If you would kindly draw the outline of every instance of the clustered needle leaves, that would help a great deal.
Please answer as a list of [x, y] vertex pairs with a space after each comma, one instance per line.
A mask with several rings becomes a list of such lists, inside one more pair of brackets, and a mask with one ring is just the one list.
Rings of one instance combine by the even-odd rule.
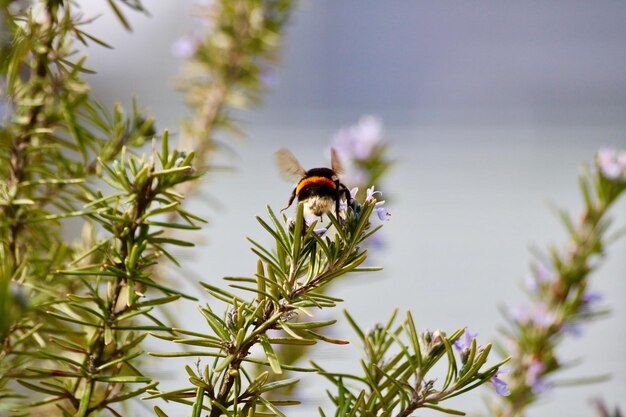
[[[30, 9], [3, 10], [14, 39], [2, 63], [2, 73], [6, 78], [7, 101], [11, 114], [0, 130], [3, 182], [0, 186], [2, 217], [2, 260], [0, 294], [2, 301], [0, 391], [3, 412], [25, 415], [33, 408], [49, 409], [51, 404], [66, 415], [86, 416], [104, 408], [117, 415], [113, 405], [137, 396], [155, 384], [133, 365], [142, 352], [140, 345], [149, 330], [167, 329], [152, 312], [153, 307], [177, 300], [181, 294], [151, 279], [150, 269], [161, 254], [169, 255], [163, 245], [188, 245], [184, 242], [159, 236], [169, 227], [195, 229], [198, 218], [178, 208], [182, 197], [173, 191], [173, 186], [196, 179], [191, 167], [193, 153], [185, 155], [167, 150], [167, 135], [163, 141], [163, 153], [148, 160], [127, 156], [127, 146], [139, 146], [154, 133], [153, 121], [136, 110], [129, 118], [117, 104], [112, 112], [88, 98], [89, 89], [79, 75], [91, 71], [84, 67], [84, 58], [74, 59], [73, 41], [103, 43], [81, 29], [86, 22], [73, 12], [69, 2], [49, 1]], [[65, 217], [82, 217], [86, 222], [83, 249], [65, 244], [58, 224]], [[94, 180], [101, 177], [118, 192], [112, 195], [94, 189]], [[177, 212], [186, 224], [171, 224], [158, 221], [167, 212]], [[165, 293], [161, 298], [146, 300], [142, 297], [149, 288]], [[101, 229], [111, 236], [101, 240], [95, 237]], [[147, 327], [138, 321], [139, 316], [155, 323]]]
[[[248, 415], [263, 407], [276, 415], [283, 415], [277, 406], [299, 404], [293, 400], [266, 400], [262, 394], [296, 383], [293, 379], [269, 381], [267, 371], [251, 379], [250, 364], [263, 364], [275, 374], [281, 374], [283, 369], [314, 371], [281, 364], [273, 346], [282, 345], [311, 345], [321, 341], [338, 344], [348, 343], [323, 335], [320, 330], [336, 321], [295, 321], [297, 317], [313, 317], [312, 310], [334, 307], [341, 300], [321, 293], [317, 290], [349, 272], [366, 271], [377, 269], [360, 267], [366, 258], [366, 252], [358, 246], [380, 227], [372, 228], [369, 219], [375, 205], [373, 201], [347, 211], [346, 217], [339, 220], [329, 213], [328, 217], [335, 232], [334, 237], [321, 236], [315, 231], [316, 221], [307, 227], [303, 212], [303, 204], [299, 205], [295, 222], [291, 228], [284, 216], [281, 221], [268, 207], [270, 222], [258, 217], [259, 222], [275, 241], [274, 252], [253, 240], [252, 250], [259, 258], [255, 277], [226, 277], [231, 288], [253, 293], [253, 298], [246, 299], [212, 284], [202, 283], [210, 295], [226, 304], [226, 310], [220, 315], [208, 304], [200, 308], [212, 332], [206, 334], [179, 329], [173, 330], [180, 335], [161, 337], [177, 343], [204, 347], [205, 350], [177, 353], [152, 353], [157, 356], [206, 356], [215, 358], [201, 373], [187, 367], [192, 387], [171, 392], [154, 392], [151, 398], [160, 397], [166, 400], [193, 405], [193, 415], [200, 415], [202, 410], [208, 411], [210, 416], [229, 415]], [[263, 352], [264, 358], [251, 357], [250, 352], [257, 345]], [[274, 337], [274, 330], [283, 330], [284, 334]], [[166, 414], [157, 408], [160, 415]]]
[[[84, 416], [106, 409], [117, 415], [112, 405], [136, 396], [157, 385], [134, 365], [143, 352], [140, 345], [150, 331], [169, 331], [169, 327], [162, 323], [154, 313], [155, 307], [175, 301], [184, 294], [153, 280], [151, 270], [162, 255], [170, 256], [164, 245], [189, 246], [187, 242], [161, 237], [165, 229], [181, 227], [198, 230], [197, 222], [202, 220], [180, 208], [181, 196], [173, 190], [179, 184], [196, 178], [192, 169], [193, 153], [182, 157], [178, 151], [168, 149], [167, 130], [162, 138], [162, 153], [157, 153], [155, 148], [150, 158], [130, 156], [122, 148], [121, 159], [114, 161], [111, 166], [103, 165], [107, 174], [103, 179], [118, 192], [108, 195], [83, 187], [87, 203], [83, 214], [110, 236], [99, 240], [94, 239], [91, 226], [87, 230], [87, 244], [84, 253], [79, 253], [66, 269], [56, 271], [55, 275], [73, 278], [85, 292], [69, 294], [61, 300], [50, 300], [45, 306], [45, 313], [59, 325], [54, 328], [43, 327], [39, 330], [56, 349], [36, 353], [28, 351], [12, 351], [16, 355], [33, 356], [41, 360], [37, 365], [29, 365], [17, 381], [27, 389], [47, 395], [44, 399], [29, 404], [32, 408], [53, 403], [67, 415]], [[175, 211], [186, 220], [186, 224], [168, 224], [156, 220], [171, 211]], [[163, 295], [155, 297], [146, 296], [149, 289]]]
[[564, 251], [553, 245], [546, 254], [539, 254], [532, 265], [532, 274], [527, 282], [531, 304], [506, 314], [508, 325], [503, 332], [505, 340], [503, 344], [511, 355], [509, 385], [511, 395], [493, 403], [490, 415], [509, 417], [520, 416], [546, 392], [553, 388], [552, 376], [564, 368], [564, 360], [559, 357], [557, 348], [567, 337], [579, 333], [583, 324], [603, 314], [596, 306], [601, 295], [591, 290], [590, 276], [599, 266], [607, 245], [620, 235], [608, 233], [612, 221], [607, 215], [609, 210], [626, 191], [626, 151], [617, 152], [611, 149], [602, 149], [596, 156], [591, 170], [585, 168], [579, 179], [579, 183], [584, 203], [584, 210], [577, 223], [564, 211], [558, 212], [569, 235], [569, 241]]
[[[396, 311], [385, 325], [377, 324], [372, 330], [363, 331], [346, 311], [346, 317], [358, 336], [366, 356], [360, 362], [363, 375], [333, 373], [315, 365], [320, 372], [336, 386], [336, 393], [327, 392], [336, 409], [333, 415], [337, 417], [376, 416], [389, 416], [406, 417], [422, 407], [454, 415], [466, 415], [462, 411], [442, 406], [442, 402], [473, 389], [493, 379], [508, 358], [493, 366], [486, 366], [492, 345], [478, 346], [475, 338], [456, 356], [451, 346], [464, 335], [464, 329], [460, 329], [448, 337], [442, 331], [418, 333], [411, 313], [407, 312], [406, 320], [396, 326]], [[437, 378], [431, 376], [433, 367], [441, 361], [447, 362], [447, 371], [442, 383], [438, 383]], [[320, 408], [321, 417], [328, 415]]]

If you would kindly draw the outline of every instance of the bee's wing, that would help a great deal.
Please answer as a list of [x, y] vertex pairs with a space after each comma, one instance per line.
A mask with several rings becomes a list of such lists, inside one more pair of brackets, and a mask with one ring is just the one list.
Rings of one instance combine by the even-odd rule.
[[334, 172], [338, 175], [341, 175], [344, 171], [341, 161], [337, 153], [334, 148], [331, 148], [331, 167]]
[[280, 148], [276, 153], [276, 160], [280, 173], [281, 177], [288, 181], [298, 181], [306, 175], [306, 171], [300, 164], [293, 154], [288, 150], [284, 148]]

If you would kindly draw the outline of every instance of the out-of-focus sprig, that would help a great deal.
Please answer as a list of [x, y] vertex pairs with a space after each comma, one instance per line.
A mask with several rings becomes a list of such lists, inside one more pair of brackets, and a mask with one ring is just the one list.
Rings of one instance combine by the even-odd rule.
[[[334, 417], [377, 416], [390, 416], [407, 417], [418, 409], [427, 408], [454, 415], [465, 415], [464, 412], [442, 406], [443, 401], [474, 389], [487, 382], [493, 383], [500, 394], [509, 395], [504, 382], [497, 377], [507, 359], [491, 367], [486, 365], [491, 349], [490, 343], [484, 346], [478, 345], [475, 335], [461, 329], [448, 336], [441, 331], [419, 333], [416, 329], [411, 312], [407, 313], [406, 319], [399, 325], [395, 324], [396, 316], [395, 312], [386, 324], [377, 324], [372, 330], [364, 331], [347, 312], [346, 317], [361, 341], [365, 357], [360, 363], [364, 375], [341, 374], [326, 371], [316, 365], [317, 369], [338, 388], [336, 393], [327, 392], [335, 407]], [[437, 384], [437, 378], [431, 376], [432, 369], [442, 361], [447, 362], [447, 371], [442, 383]], [[460, 352], [454, 355], [453, 346]], [[320, 415], [326, 416], [320, 407]]]
[[522, 416], [528, 406], [534, 403], [541, 395], [552, 387], [551, 376], [563, 367], [556, 351], [557, 346], [569, 335], [578, 333], [583, 323], [597, 317], [601, 312], [595, 307], [601, 296], [590, 289], [589, 276], [598, 265], [599, 258], [604, 255], [605, 246], [613, 240], [607, 233], [611, 222], [605, 214], [626, 189], [626, 153], [604, 148], [596, 155], [593, 168], [582, 173], [579, 180], [585, 207], [577, 225], [564, 210], [559, 213], [569, 235], [570, 240], [564, 251], [552, 246], [548, 254], [534, 262], [528, 284], [531, 303], [508, 316], [509, 327], [504, 332], [503, 348], [512, 356], [509, 384], [511, 395], [494, 404], [490, 415], [507, 417]]
[[[311, 310], [334, 307], [339, 299], [320, 293], [319, 289], [350, 272], [376, 270], [360, 267], [367, 255], [361, 244], [381, 227], [371, 228], [369, 219], [375, 207], [373, 201], [349, 209], [344, 220], [337, 220], [331, 213], [327, 214], [335, 233], [332, 237], [316, 228], [317, 222], [307, 226], [304, 217], [304, 204], [299, 204], [295, 223], [290, 224], [284, 216], [282, 221], [268, 208], [270, 222], [256, 218], [274, 241], [274, 251], [250, 239], [253, 246], [252, 250], [259, 258], [255, 278], [239, 277], [227, 277], [231, 287], [256, 294], [254, 298], [246, 299], [211, 284], [202, 283], [210, 295], [227, 304], [226, 312], [218, 314], [208, 305], [199, 308], [211, 329], [211, 333], [174, 329], [178, 336], [159, 336], [177, 343], [204, 348], [197, 351], [177, 353], [154, 353], [158, 356], [206, 356], [216, 358], [201, 371], [186, 367], [192, 387], [169, 392], [154, 392], [152, 396], [193, 406], [192, 416], [199, 416], [206, 410], [211, 417], [223, 415], [259, 415], [255, 410], [266, 409], [275, 415], [283, 416], [278, 406], [299, 404], [294, 400], [277, 400], [264, 398], [268, 392], [295, 384], [297, 379], [269, 380], [270, 373], [281, 374], [284, 370], [314, 371], [283, 364], [274, 349], [282, 345], [311, 345], [320, 340], [343, 345], [347, 342], [322, 335], [319, 329], [332, 325], [336, 321], [296, 321], [298, 317], [313, 317]], [[251, 378], [251, 367], [259, 363], [270, 369]], [[264, 352], [264, 358], [254, 358], [249, 354], [256, 345]], [[160, 417], [166, 414], [155, 407]]]
[[[154, 133], [153, 120], [136, 110], [128, 117], [119, 105], [111, 112], [90, 99], [88, 86], [81, 77], [85, 73], [93, 72], [85, 66], [85, 57], [77, 56], [76, 43], [107, 45], [82, 29], [91, 20], [82, 18], [74, 2], [57, 0], [3, 3], [2, 59], [0, 69], [3, 114], [0, 126], [0, 237], [2, 248], [2, 307], [3, 313], [0, 337], [0, 414], [16, 413], [22, 415], [30, 409], [21, 407], [26, 402], [43, 407], [58, 402], [68, 401], [90, 384], [65, 385], [72, 380], [72, 373], [63, 374], [83, 351], [78, 348], [80, 338], [93, 337], [93, 326], [77, 330], [77, 323], [57, 317], [49, 312], [66, 303], [73, 296], [79, 299], [99, 285], [84, 286], [80, 279], [55, 273], [72, 261], [77, 251], [61, 233], [61, 220], [68, 217], [82, 217], [86, 220], [100, 212], [95, 208], [82, 209], [88, 184], [99, 181], [102, 165], [116, 159], [126, 146], [139, 146]], [[56, 335], [71, 342], [62, 346], [54, 342]], [[136, 8], [141, 6], [138, 1], [122, 1]], [[92, 254], [99, 253], [103, 247], [88, 247]], [[38, 400], [36, 392], [52, 397]], [[64, 377], [57, 386], [51, 377]], [[45, 375], [45, 370], [61, 373]], [[30, 396], [15, 395], [18, 390]], [[42, 383], [28, 382], [33, 378]]]
[[[116, 416], [115, 405], [157, 386], [136, 367], [137, 358], [142, 354], [141, 343], [150, 331], [170, 331], [153, 312], [154, 308], [176, 300], [185, 295], [152, 279], [151, 269], [162, 254], [174, 259], [163, 246], [167, 245], [190, 246], [188, 242], [162, 237], [164, 230], [170, 228], [198, 229], [198, 218], [180, 208], [181, 197], [173, 190], [177, 185], [197, 178], [192, 167], [193, 153], [182, 157], [178, 150], [169, 151], [167, 135], [165, 131], [160, 154], [153, 148], [151, 158], [128, 156], [123, 148], [120, 160], [114, 161], [111, 167], [102, 164], [107, 174], [104, 179], [117, 193], [109, 195], [84, 187], [87, 203], [83, 214], [111, 235], [97, 242], [87, 229], [85, 252], [77, 255], [68, 268], [56, 272], [57, 276], [71, 277], [80, 283], [83, 290], [49, 302], [44, 307], [49, 318], [64, 325], [55, 327], [42, 326], [38, 331], [47, 341], [39, 352], [13, 351], [14, 355], [26, 355], [39, 359], [37, 366], [28, 366], [18, 381], [29, 390], [48, 395], [42, 399], [31, 401], [29, 407], [45, 406], [53, 403], [67, 415], [82, 417], [107, 409]], [[175, 210], [187, 223], [171, 224], [158, 221], [166, 214]], [[148, 289], [164, 294], [157, 297], [148, 296]]]
[[616, 407], [613, 412], [610, 411], [608, 406], [601, 400], [594, 400], [592, 402], [595, 409], [598, 417], [624, 417], [620, 410]]
[[388, 171], [392, 165], [392, 161], [387, 157], [388, 144], [384, 137], [383, 122], [375, 116], [362, 116], [357, 124], [340, 129], [335, 135], [332, 141], [332, 146], [339, 156], [345, 172], [342, 176], [342, 180], [349, 188], [358, 187], [361, 191], [356, 195], [360, 202], [366, 198], [365, 191], [375, 184], [380, 184], [382, 178]]
[[211, 3], [196, 4], [195, 13], [203, 23], [203, 32], [185, 37], [175, 44], [175, 53], [187, 58], [178, 87], [185, 95], [186, 101], [193, 111], [194, 115], [183, 123], [182, 148], [194, 149], [198, 156], [197, 169], [202, 172], [208, 167], [207, 159], [216, 146], [214, 134], [217, 128], [240, 132], [232, 122], [228, 112], [232, 109], [243, 108], [261, 103], [261, 94], [266, 88], [263, 82], [264, 75], [276, 61], [281, 45], [281, 34], [288, 20], [292, 5], [292, 0], [219, 0]]

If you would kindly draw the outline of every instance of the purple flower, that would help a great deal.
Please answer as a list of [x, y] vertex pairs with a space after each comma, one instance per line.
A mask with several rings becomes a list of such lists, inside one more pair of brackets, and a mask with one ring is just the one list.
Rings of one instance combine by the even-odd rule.
[[531, 362], [526, 371], [526, 383], [532, 390], [533, 394], [540, 394], [546, 391], [551, 387], [545, 382], [545, 378], [543, 377], [543, 373], [545, 370], [545, 364], [539, 360], [535, 358]]
[[583, 333], [582, 326], [580, 323], [572, 322], [566, 322], [562, 324], [561, 329], [564, 333], [567, 333], [575, 337], [580, 337]]
[[333, 140], [333, 146], [338, 152], [342, 156], [347, 159], [367, 160], [371, 155], [374, 149], [382, 140], [383, 133], [381, 120], [374, 116], [364, 116], [359, 119], [358, 124], [340, 130], [335, 136]]
[[324, 237], [328, 231], [328, 229], [323, 227], [319, 227], [321, 228], [315, 228], [313, 232], [322, 237]]
[[528, 322], [530, 317], [529, 312], [528, 306], [524, 304], [521, 304], [516, 307], [511, 309], [511, 314], [514, 319], [518, 322], [523, 324]]
[[556, 318], [556, 314], [552, 311], [549, 310], [547, 306], [543, 303], [539, 303], [536, 307], [532, 317], [532, 321], [536, 324], [542, 327], [547, 327], [551, 326], [554, 322]]
[[477, 332], [473, 333], [466, 328], [464, 334], [458, 339], [454, 342], [454, 346], [457, 350], [461, 352], [467, 349], [471, 349], [472, 342], [478, 334]]
[[583, 303], [583, 304], [587, 305], [601, 301], [604, 297], [603, 293], [598, 292], [588, 291], [582, 295], [581, 299]]
[[498, 377], [498, 375], [505, 374], [509, 372], [507, 368], [502, 368], [497, 370], [490, 380], [493, 384], [498, 395], [506, 396], [510, 395], [510, 391], [508, 388], [507, 383]]
[[332, 142], [332, 146], [337, 153], [342, 163], [345, 172], [342, 177], [343, 182], [349, 185], [361, 185], [366, 184], [370, 181], [371, 176], [368, 170], [359, 165], [359, 162], [367, 161], [374, 156], [374, 152], [381, 142], [383, 137], [382, 130], [382, 125], [381, 120], [373, 116], [365, 116], [360, 118], [357, 124], [349, 127], [343, 128], [334, 135]]
[[171, 52], [175, 57], [187, 59], [193, 56], [197, 50], [199, 43], [197, 38], [191, 35], [186, 35], [176, 40], [172, 46]]
[[[348, 206], [347, 205], [347, 201], [345, 200], [340, 200], [339, 205], [339, 210], [344, 212], [347, 211]], [[350, 196], [353, 201], [355, 199], [358, 192], [358, 187], [355, 187], [350, 190]]]
[[391, 219], [391, 215], [388, 211], [383, 205], [385, 202], [384, 200], [376, 203], [375, 204], [375, 210], [378, 216], [381, 221], [389, 220]]
[[525, 282], [527, 288], [532, 294], [537, 294], [541, 285], [549, 281], [553, 274], [551, 270], [543, 263], [539, 262], [534, 266], [531, 274], [527, 275]]
[[373, 186], [369, 188], [368, 188], [366, 192], [366, 201], [371, 201], [376, 198], [374, 196], [377, 194], [382, 196], [382, 192], [380, 191], [375, 191], [375, 187]]
[[539, 303], [534, 307], [534, 311], [530, 311], [527, 305], [520, 305], [512, 314], [516, 321], [522, 324], [526, 324], [531, 322], [541, 327], [548, 327], [552, 325], [556, 318], [556, 314], [552, 311], [550, 311], [544, 303]]
[[607, 148], [603, 148], [598, 151], [596, 158], [597, 165], [602, 175], [609, 180], [615, 180], [623, 177], [626, 170], [626, 151], [622, 151], [618, 153], [615, 149]]
[[368, 247], [373, 249], [380, 250], [381, 250], [387, 247], [386, 242], [379, 234], [373, 234], [375, 235], [371, 235], [368, 239]]

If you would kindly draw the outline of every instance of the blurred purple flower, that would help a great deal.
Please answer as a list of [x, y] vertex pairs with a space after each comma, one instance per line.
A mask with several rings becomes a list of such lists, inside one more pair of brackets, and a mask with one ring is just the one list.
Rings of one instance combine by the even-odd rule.
[[373, 249], [380, 250], [381, 250], [387, 247], [386, 242], [377, 232], [376, 234], [372, 235], [368, 238], [368, 247]]
[[549, 282], [554, 273], [544, 264], [539, 262], [532, 268], [532, 272], [526, 276], [525, 283], [526, 287], [531, 293], [536, 294], [543, 283]]
[[591, 291], [587, 291], [582, 295], [581, 299], [583, 303], [583, 304], [587, 305], [601, 301], [604, 297], [603, 293]]
[[340, 130], [335, 136], [333, 140], [333, 146], [338, 153], [345, 159], [352, 159], [365, 160], [370, 157], [375, 147], [382, 141], [383, 133], [382, 123], [380, 119], [374, 116], [364, 116], [359, 119], [357, 124]]
[[537, 359], [533, 359], [526, 371], [526, 383], [532, 390], [533, 394], [541, 394], [549, 389], [549, 385], [545, 382], [545, 378], [543, 377], [543, 373], [545, 370], [545, 364]]
[[575, 337], [580, 337], [583, 333], [582, 325], [579, 323], [569, 321], [571, 322], [565, 322], [561, 327], [561, 331], [565, 333], [569, 334]]
[[195, 36], [191, 35], [184, 35], [175, 41], [172, 47], [171, 52], [175, 57], [187, 59], [193, 56], [197, 50], [199, 45], [199, 41]]
[[358, 164], [359, 161], [366, 161], [373, 157], [374, 150], [379, 146], [383, 139], [382, 127], [382, 123], [379, 118], [372, 116], [364, 116], [359, 119], [358, 124], [340, 129], [334, 136], [332, 142], [332, 146], [338, 154], [344, 168], [344, 172], [342, 179], [347, 185], [363, 185], [368, 183], [371, 177], [369, 171]]
[[623, 176], [626, 171], [626, 151], [621, 151], [618, 153], [615, 149], [609, 148], [603, 148], [598, 151], [596, 161], [597, 159], [597, 165], [602, 175], [609, 180], [615, 180]]
[[515, 320], [516, 321], [523, 324], [528, 322], [530, 317], [529, 312], [528, 306], [524, 304], [521, 304], [511, 310], [511, 315]]
[[470, 332], [466, 327], [464, 334], [458, 339], [454, 342], [454, 346], [457, 350], [461, 352], [465, 350], [466, 349], [470, 349], [472, 344], [472, 341], [476, 338], [478, 334], [477, 332], [474, 333]]
[[496, 373], [490, 380], [494, 385], [496, 392], [499, 395], [506, 396], [510, 395], [510, 391], [508, 388], [507, 383], [498, 377], [498, 376], [502, 374], [506, 374], [509, 372], [507, 368], [499, 368]]
[[532, 321], [536, 324], [542, 327], [548, 327], [552, 325], [555, 321], [556, 315], [553, 311], [550, 311], [546, 304], [542, 303], [537, 304], [534, 312], [532, 316]]
[[552, 311], [550, 311], [544, 303], [539, 303], [534, 306], [532, 313], [526, 305], [521, 305], [511, 313], [517, 322], [524, 324], [531, 322], [541, 327], [548, 327], [552, 325], [556, 318], [556, 314]]

